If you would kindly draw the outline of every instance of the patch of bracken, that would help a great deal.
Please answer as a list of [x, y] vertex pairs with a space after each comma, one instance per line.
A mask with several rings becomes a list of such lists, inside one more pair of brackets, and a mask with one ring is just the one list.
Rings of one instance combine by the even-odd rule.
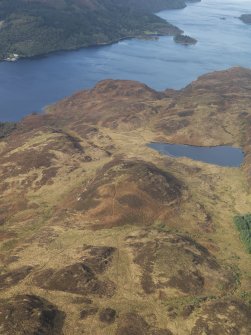
[[45, 289], [62, 291], [75, 293], [85, 295], [91, 294], [92, 295], [97, 295], [101, 297], [110, 297], [114, 295], [116, 288], [116, 284], [107, 279], [99, 279], [99, 275], [105, 272], [111, 264], [113, 258], [113, 254], [116, 249], [109, 247], [92, 247], [90, 246], [87, 248], [88, 252], [88, 256], [84, 257], [82, 261], [65, 267], [58, 270], [50, 269], [41, 272], [34, 277], [35, 284]]
[[12, 287], [13, 286], [17, 284], [22, 280], [32, 271], [32, 267], [28, 266], [24, 266], [26, 267], [19, 268], [15, 270], [11, 271], [8, 272], [1, 275], [0, 276], [0, 290], [1, 290]]
[[33, 335], [37, 334], [42, 335], [61, 335], [65, 316], [65, 314], [48, 301], [38, 296], [32, 295], [19, 295], [10, 299], [0, 300], [0, 333], [6, 335]]
[[239, 300], [235, 299], [221, 299], [223, 300], [209, 302], [205, 303], [201, 310], [200, 314], [196, 321], [195, 325], [192, 330], [191, 335], [229, 335], [227, 334], [236, 335], [251, 335], [251, 306], [246, 304]]

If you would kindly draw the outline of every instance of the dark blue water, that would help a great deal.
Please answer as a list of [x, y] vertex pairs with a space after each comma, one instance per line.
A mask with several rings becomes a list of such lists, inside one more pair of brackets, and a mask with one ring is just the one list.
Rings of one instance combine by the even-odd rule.
[[240, 167], [244, 159], [244, 155], [241, 149], [228, 146], [204, 147], [184, 145], [169, 144], [161, 143], [152, 143], [147, 146], [163, 154], [174, 157], [187, 157], [199, 161], [216, 165], [226, 167]]
[[251, 26], [246, 25], [237, 18], [242, 14], [251, 12], [251, 0], [202, 0], [202, 2], [191, 4], [186, 9], [161, 12], [159, 15], [182, 28], [185, 32], [199, 40], [196, 45], [187, 47], [174, 43], [172, 37], [163, 37], [156, 41], [132, 40], [122, 41], [113, 45], [84, 49], [68, 52], [62, 52], [40, 58], [21, 60], [15, 63], [0, 62], [0, 120], [16, 120], [33, 111], [40, 111], [44, 106], [56, 101], [78, 90], [91, 87], [100, 80], [108, 78], [119, 79], [131, 79], [141, 81], [158, 90], [162, 90], [166, 88], [181, 88], [202, 74], [215, 70], [225, 69], [229, 67], [238, 65], [251, 67]]

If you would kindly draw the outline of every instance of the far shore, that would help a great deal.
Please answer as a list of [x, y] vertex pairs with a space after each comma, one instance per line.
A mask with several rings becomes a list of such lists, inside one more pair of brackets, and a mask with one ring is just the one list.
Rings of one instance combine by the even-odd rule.
[[42, 57], [44, 57], [48, 55], [60, 53], [60, 52], [75, 51], [80, 50], [86, 48], [92, 48], [106, 46], [112, 45], [120, 42], [125, 40], [138, 39], [145, 39], [145, 40], [167, 36], [175, 36], [183, 32], [182, 30], [175, 26], [173, 27], [177, 29], [177, 34], [166, 33], [146, 34], [126, 36], [113, 40], [105, 42], [96, 43], [85, 45], [69, 48], [65, 49], [61, 49], [34, 55], [21, 55], [19, 54], [17, 58], [14, 60], [9, 60], [7, 55], [5, 58], [0, 58], [0, 61], [13, 62], [17, 61], [21, 59], [32, 59]]

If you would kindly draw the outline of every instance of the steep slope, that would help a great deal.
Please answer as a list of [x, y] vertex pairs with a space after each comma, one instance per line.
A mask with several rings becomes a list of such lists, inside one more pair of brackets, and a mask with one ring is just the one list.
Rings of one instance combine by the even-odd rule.
[[[248, 213], [251, 207], [250, 188], [250, 163], [251, 71], [239, 68], [204, 75], [181, 91], [156, 92], [141, 83], [109, 80], [98, 83], [93, 89], [80, 92], [49, 107], [45, 114], [28, 116], [5, 134], [0, 143], [0, 263], [0, 328], [6, 334], [68, 334], [125, 335], [129, 334], [166, 335], [219, 335], [235, 334], [249, 335], [251, 331], [251, 262], [233, 223], [234, 215]], [[156, 140], [203, 145], [231, 144], [241, 146], [245, 153], [245, 163], [240, 169], [220, 167], [183, 158], [177, 159], [160, 155], [145, 145]]]

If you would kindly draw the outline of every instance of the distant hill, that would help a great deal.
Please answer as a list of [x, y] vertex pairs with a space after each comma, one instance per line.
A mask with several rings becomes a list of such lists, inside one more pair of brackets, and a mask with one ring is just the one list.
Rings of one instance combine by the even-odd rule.
[[33, 56], [48, 53], [53, 51], [74, 49], [80, 47], [95, 45], [113, 42], [126, 37], [147, 36], [152, 34], [169, 35], [176, 35], [180, 30], [152, 13], [165, 9], [178, 8], [184, 8], [186, 3], [182, 0], [158, 0], [154, 1], [138, 0], [115, 0], [51, 0], [0, 0], [0, 60], [17, 54], [22, 57]]

